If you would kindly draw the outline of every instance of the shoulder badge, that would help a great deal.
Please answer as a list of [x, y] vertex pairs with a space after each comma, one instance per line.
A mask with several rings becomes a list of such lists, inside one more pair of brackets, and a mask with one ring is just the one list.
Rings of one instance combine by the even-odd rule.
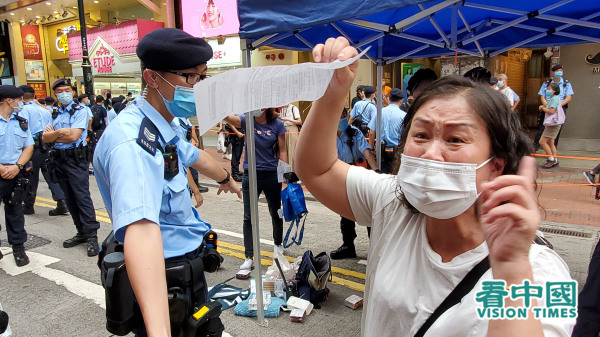
[[187, 129], [188, 127], [183, 118], [179, 118], [180, 125], [183, 129]]
[[16, 115], [15, 114], [15, 118], [19, 123], [20, 128], [24, 131], [27, 131], [28, 129], [28, 121], [26, 118]]
[[145, 117], [142, 121], [137, 139], [137, 143], [146, 151], [152, 155], [155, 155], [157, 146], [159, 145], [158, 140], [158, 130], [149, 118]]

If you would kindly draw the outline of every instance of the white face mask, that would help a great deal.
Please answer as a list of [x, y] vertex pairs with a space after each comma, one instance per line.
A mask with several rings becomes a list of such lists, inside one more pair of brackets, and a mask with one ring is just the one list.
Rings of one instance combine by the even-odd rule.
[[407, 156], [403, 154], [397, 178], [398, 183], [401, 187], [407, 201], [420, 212], [437, 219], [450, 219], [463, 213], [474, 203], [478, 196], [476, 184], [476, 170], [488, 163], [492, 158], [488, 159], [480, 165], [465, 163], [443, 162]]

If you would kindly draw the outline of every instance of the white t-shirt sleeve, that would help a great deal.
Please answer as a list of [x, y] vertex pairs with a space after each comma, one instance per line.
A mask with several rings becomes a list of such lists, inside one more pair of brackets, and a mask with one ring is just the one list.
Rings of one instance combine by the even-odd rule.
[[[549, 296], [546, 292], [546, 282], [568, 282], [573, 281], [570, 275], [568, 267], [559, 255], [554, 251], [544, 246], [532, 245], [530, 254], [534, 255], [531, 262], [534, 281], [536, 284], [544, 286], [544, 297]], [[575, 318], [541, 318], [543, 328], [544, 336], [549, 337], [567, 337], [571, 336], [576, 320]], [[547, 303], [543, 302], [538, 298], [537, 307], [547, 307]], [[575, 296], [577, 296], [577, 289], [575, 289]]]
[[373, 215], [387, 203], [382, 196], [387, 195], [395, 188], [395, 184], [390, 184], [391, 175], [379, 174], [374, 171], [355, 166], [351, 166], [348, 172], [346, 182], [347, 194], [351, 209], [358, 224], [365, 226], [372, 226]]

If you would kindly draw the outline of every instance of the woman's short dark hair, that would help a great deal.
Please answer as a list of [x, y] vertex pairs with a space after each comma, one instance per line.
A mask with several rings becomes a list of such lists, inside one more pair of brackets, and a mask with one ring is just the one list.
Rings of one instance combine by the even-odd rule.
[[559, 95], [560, 93], [560, 86], [556, 83], [550, 83], [549, 86], [553, 91], [555, 95]]
[[269, 123], [276, 119], [277, 119], [277, 115], [275, 114], [276, 108], [266, 108], [264, 112], [266, 115], [266, 119], [268, 124]]
[[[503, 95], [486, 84], [482, 85], [460, 76], [445, 76], [430, 84], [425, 90], [414, 102], [410, 107], [403, 123], [403, 129], [400, 141], [400, 149], [396, 153], [392, 172], [397, 175], [401, 158], [414, 115], [423, 105], [434, 99], [462, 96], [466, 101], [469, 107], [481, 118], [485, 125], [490, 138], [491, 150], [490, 156], [504, 160], [504, 169], [502, 174], [517, 174], [520, 160], [525, 156], [529, 155], [533, 149], [533, 144], [529, 137], [523, 132], [521, 124], [517, 116], [511, 109], [506, 99]], [[407, 204], [413, 211], [413, 207]]]

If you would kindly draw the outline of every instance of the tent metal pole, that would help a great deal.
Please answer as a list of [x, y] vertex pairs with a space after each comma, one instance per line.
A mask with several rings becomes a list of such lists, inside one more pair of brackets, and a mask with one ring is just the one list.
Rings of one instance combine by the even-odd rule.
[[[246, 133], [247, 151], [246, 155], [248, 159], [249, 185], [250, 207], [251, 219], [253, 238], [253, 249], [255, 261], [255, 270], [254, 274], [256, 289], [257, 311], [258, 324], [265, 327], [267, 323], [264, 316], [263, 289], [261, 267], [260, 240], [257, 185], [256, 158], [255, 147], [254, 120], [253, 113], [254, 112], [250, 111], [246, 113]], [[245, 38], [241, 42], [243, 67], [251, 67], [251, 56], [250, 51], [247, 47]]]
[[[335, 23], [331, 23], [331, 26], [335, 29], [350, 42], [351, 46], [352, 44], [352, 39]], [[365, 56], [370, 59], [373, 63], [376, 63], [375, 59], [374, 59], [367, 53], [366, 52]], [[355, 46], [359, 51], [359, 53], [363, 51], [364, 48], [361, 48], [361, 46], [357, 46], [359, 45]], [[385, 34], [380, 34], [380, 36], [383, 36]]]
[[[450, 45], [450, 41], [447, 37], [445, 33], [440, 27], [435, 19], [434, 19], [432, 15], [429, 19], [430, 22], [440, 35], [440, 36], [444, 41], [447, 45]], [[422, 4], [418, 4], [419, 7], [422, 11], [426, 9], [425, 8]]]
[[544, 14], [536, 17], [536, 18], [551, 21], [563, 23], [573, 25], [581, 26], [589, 28], [598, 29], [600, 29], [600, 23], [596, 23], [592, 22], [579, 20], [577, 19], [573, 19], [562, 17], [551, 15], [544, 15]]
[[378, 33], [362, 41], [358, 41], [360, 42], [356, 45], [356, 48], [361, 48], [366, 45], [381, 38], [386, 35], [383, 33]]
[[314, 45], [312, 44], [298, 33], [299, 34], [293, 34], [296, 38], [302, 42], [312, 50], [313, 48], [314, 50]]
[[381, 137], [382, 119], [383, 97], [383, 87], [382, 83], [383, 77], [383, 62], [382, 55], [383, 41], [381, 38], [378, 42], [378, 46], [377, 71], [377, 113], [376, 120], [377, 118], [376, 131], [376, 137], [375, 141], [377, 166], [381, 171], [382, 147], [381, 148], [382, 141]]
[[408, 25], [420, 19], [427, 18], [431, 15], [458, 2], [463, 0], [447, 0], [443, 2], [433, 6], [399, 22], [393, 25], [397, 31]]
[[425, 45], [420, 47], [406, 53], [397, 57], [387, 60], [387, 63], [392, 63], [397, 61], [398, 60], [403, 59], [413, 54], [417, 53], [430, 47], [429, 45]]

